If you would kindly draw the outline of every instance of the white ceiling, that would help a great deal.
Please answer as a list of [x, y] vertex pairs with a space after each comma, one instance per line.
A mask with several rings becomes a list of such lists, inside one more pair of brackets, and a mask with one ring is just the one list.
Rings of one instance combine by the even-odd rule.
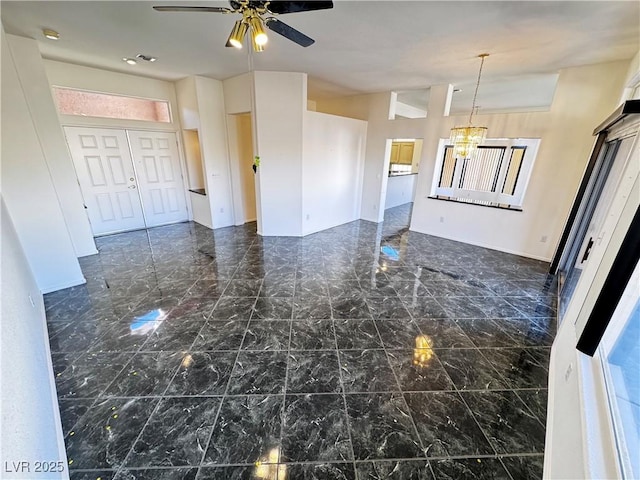
[[[266, 51], [253, 56], [255, 70], [296, 71], [309, 73], [310, 98], [394, 90], [411, 90], [446, 83], [463, 86], [462, 96], [467, 95], [473, 87], [479, 66], [478, 53], [489, 52], [483, 72], [483, 85], [499, 85], [507, 79], [524, 76], [513, 88], [512, 95], [531, 95], [531, 82], [548, 86], [549, 80], [560, 68], [632, 58], [640, 44], [640, 1], [504, 1], [348, 1], [336, 0], [334, 9], [285, 15], [280, 19], [315, 39], [317, 43], [304, 49], [272, 32]], [[192, 5], [227, 6], [227, 2], [177, 1], [4, 1], [2, 5], [2, 21], [7, 32], [34, 38], [39, 42], [43, 56], [47, 58], [170, 80], [195, 74], [224, 79], [246, 72], [250, 66], [247, 52], [223, 47], [236, 16], [211, 13], [162, 13], [152, 10], [152, 5]], [[157, 56], [159, 60], [152, 64], [128, 66], [120, 59], [139, 53]], [[62, 37], [57, 41], [46, 40], [40, 30], [45, 27], [59, 31]]]

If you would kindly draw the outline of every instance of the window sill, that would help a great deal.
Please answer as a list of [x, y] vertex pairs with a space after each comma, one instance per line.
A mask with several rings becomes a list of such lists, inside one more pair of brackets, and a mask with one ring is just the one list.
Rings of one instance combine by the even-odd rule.
[[427, 196], [428, 199], [457, 203], [481, 207], [486, 207], [504, 210], [519, 212], [523, 211], [521, 207], [512, 206], [508, 205], [496, 204], [483, 204], [458, 200], [454, 198], [441, 196]]
[[417, 175], [417, 173], [407, 172], [400, 172], [402, 173], [394, 172], [389, 172], [389, 177], [406, 176], [413, 175]]

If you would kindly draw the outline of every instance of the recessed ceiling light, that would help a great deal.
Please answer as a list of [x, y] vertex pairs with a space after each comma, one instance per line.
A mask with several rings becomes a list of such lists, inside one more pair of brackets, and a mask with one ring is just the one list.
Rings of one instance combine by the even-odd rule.
[[135, 57], [145, 61], [152, 62], [154, 62], [158, 59], [155, 57], [151, 56], [139, 53], [139, 54], [135, 55], [137, 56]]
[[136, 59], [124, 57], [122, 60], [128, 64], [131, 65], [136, 65], [137, 63]]
[[43, 29], [42, 32], [44, 36], [48, 39], [53, 40], [57, 40], [60, 38], [60, 34], [57, 32], [53, 30], [49, 29]]

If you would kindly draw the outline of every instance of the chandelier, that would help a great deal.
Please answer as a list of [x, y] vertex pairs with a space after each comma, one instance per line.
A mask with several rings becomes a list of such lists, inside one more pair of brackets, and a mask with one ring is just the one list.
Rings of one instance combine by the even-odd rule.
[[468, 125], [463, 127], [456, 127], [451, 129], [450, 137], [450, 141], [453, 145], [454, 151], [454, 155], [458, 158], [468, 158], [472, 156], [478, 145], [484, 142], [487, 134], [487, 127], [481, 127], [473, 126], [472, 122], [474, 113], [476, 110], [476, 104], [477, 94], [480, 82], [484, 60], [489, 56], [488, 52], [478, 55], [481, 60], [477, 81], [473, 98], [472, 106], [469, 118]]

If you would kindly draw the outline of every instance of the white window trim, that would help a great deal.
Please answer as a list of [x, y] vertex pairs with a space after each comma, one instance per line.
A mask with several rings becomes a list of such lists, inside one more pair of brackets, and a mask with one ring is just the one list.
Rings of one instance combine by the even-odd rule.
[[[514, 193], [510, 195], [499, 192], [483, 192], [452, 187], [444, 188], [438, 186], [443, 166], [445, 147], [450, 144], [450, 139], [440, 139], [437, 154], [431, 190], [431, 196], [443, 196], [447, 197], [473, 200], [517, 207], [522, 207], [525, 193], [530, 179], [540, 142], [540, 138], [514, 138], [512, 139], [487, 139], [481, 146], [500, 147], [505, 147], [505, 158], [501, 166], [498, 178], [497, 185], [503, 185], [509, 162], [507, 156], [511, 155], [511, 148], [522, 146], [526, 147]], [[457, 162], [453, 178], [452, 185], [458, 185], [462, 171], [462, 162]]]

